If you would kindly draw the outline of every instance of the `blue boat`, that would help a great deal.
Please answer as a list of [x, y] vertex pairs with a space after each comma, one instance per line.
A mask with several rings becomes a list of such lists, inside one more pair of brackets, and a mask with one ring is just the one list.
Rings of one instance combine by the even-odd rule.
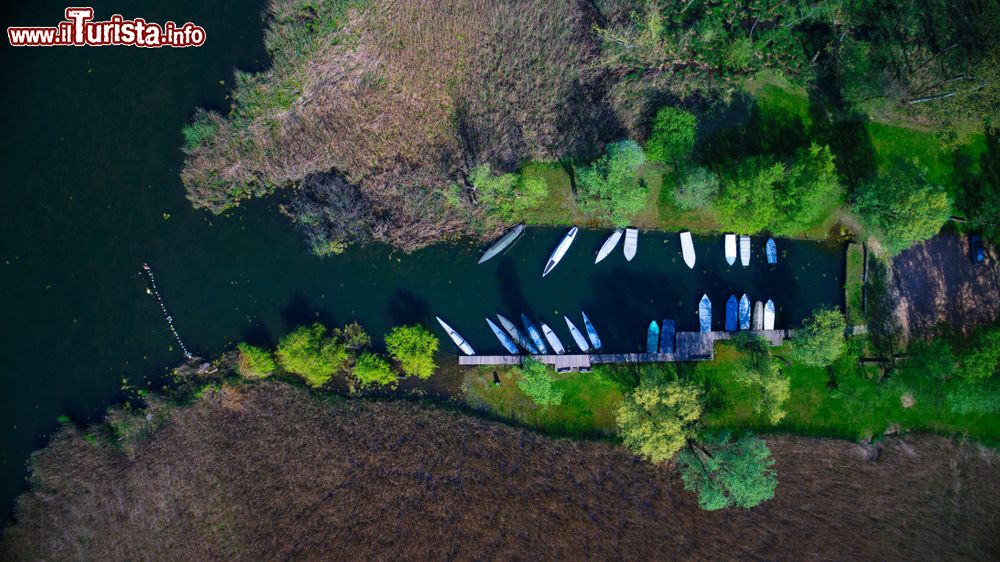
[[594, 349], [599, 350], [601, 349], [602, 345], [601, 341], [595, 329], [589, 320], [585, 312], [581, 311], [583, 320], [588, 337], [590, 341], [593, 345]]
[[658, 347], [660, 329], [655, 320], [654, 320], [649, 324], [647, 336], [647, 353], [653, 354], [657, 353]]
[[487, 317], [486, 320], [491, 329], [504, 347], [512, 354], [518, 355], [518, 350], [516, 346], [509, 336], [505, 333], [494, 323]]
[[776, 264], [778, 256], [777, 257], [776, 245], [773, 239], [769, 238], [766, 243], [766, 255], [768, 264]]
[[547, 349], [539, 331], [527, 316], [523, 312], [520, 316], [523, 324], [529, 336], [540, 354], [547, 354]]
[[726, 307], [725, 324], [725, 331], [733, 331], [737, 330], [738, 324], [738, 301], [735, 295], [731, 295], [727, 301]]
[[713, 331], [711, 325], [712, 321], [712, 307], [711, 302], [707, 296], [707, 294], [704, 294], [699, 303], [699, 317], [700, 331], [705, 333]]
[[524, 335], [509, 319], [497, 313], [497, 317], [503, 327], [516, 343], [531, 354], [535, 355], [540, 354], [529, 338]]
[[663, 319], [661, 326], [659, 349], [659, 353], [674, 353], [676, 328], [674, 320], [670, 319]]
[[750, 330], [751, 325], [750, 301], [747, 295], [743, 294], [739, 303], [739, 326], [740, 330]]

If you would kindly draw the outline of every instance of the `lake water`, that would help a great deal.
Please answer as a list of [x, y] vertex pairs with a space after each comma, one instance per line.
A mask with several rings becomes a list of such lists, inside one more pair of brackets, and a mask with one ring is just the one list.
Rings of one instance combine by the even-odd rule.
[[[729, 293], [777, 302], [779, 328], [798, 322], [817, 305], [842, 303], [843, 249], [835, 245], [779, 240], [780, 264], [764, 265], [762, 239], [755, 239], [752, 267], [724, 264], [721, 237], [695, 239], [699, 262], [693, 272], [682, 263], [676, 233], [641, 233], [637, 258], [628, 264], [619, 251], [595, 267], [592, 256], [607, 232], [582, 232], [561, 265], [544, 280], [540, 275], [546, 259], [565, 229], [533, 228], [504, 255], [477, 267], [480, 248], [471, 244], [438, 246], [407, 255], [378, 246], [351, 250], [330, 260], [309, 255], [301, 238], [267, 201], [254, 202], [223, 218], [190, 209], [177, 174], [182, 162], [180, 128], [198, 105], [226, 109], [233, 68], [254, 69], [263, 66], [261, 2], [186, 1], [169, 4], [145, 1], [122, 4], [125, 18], [198, 23], [209, 35], [205, 47], [185, 50], [121, 48], [0, 48], [4, 71], [0, 227], [0, 454], [0, 517], [9, 513], [14, 496], [24, 488], [25, 463], [31, 451], [43, 445], [63, 413], [81, 421], [96, 419], [120, 394], [123, 378], [138, 387], [157, 383], [168, 369], [183, 359], [140, 275], [142, 262], [149, 261], [179, 332], [192, 352], [208, 357], [241, 340], [269, 344], [298, 324], [319, 320], [333, 325], [357, 319], [378, 339], [391, 325], [414, 322], [432, 323], [434, 314], [447, 319], [481, 353], [502, 351], [482, 318], [499, 312], [516, 319], [521, 311], [553, 325], [566, 345], [570, 341], [559, 315], [587, 311], [610, 351], [639, 351], [650, 319], [676, 318], [679, 330], [697, 328], [696, 302], [704, 292], [713, 300], [719, 327]], [[53, 25], [67, 5], [46, 1], [4, 10], [4, 25]], [[435, 324], [445, 354], [455, 350]], [[111, 10], [97, 5], [97, 19], [108, 19]]]

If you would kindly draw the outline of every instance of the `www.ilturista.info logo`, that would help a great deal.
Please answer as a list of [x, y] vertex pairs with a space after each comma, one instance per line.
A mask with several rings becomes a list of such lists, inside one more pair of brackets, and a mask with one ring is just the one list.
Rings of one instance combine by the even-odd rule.
[[8, 27], [7, 32], [11, 46], [105, 46], [114, 45], [135, 46], [149, 48], [202, 46], [206, 39], [205, 29], [190, 22], [179, 25], [169, 21], [162, 25], [146, 21], [141, 18], [127, 20], [118, 14], [113, 15], [109, 21], [93, 21], [94, 11], [92, 7], [69, 7], [65, 9], [65, 20], [54, 27]]

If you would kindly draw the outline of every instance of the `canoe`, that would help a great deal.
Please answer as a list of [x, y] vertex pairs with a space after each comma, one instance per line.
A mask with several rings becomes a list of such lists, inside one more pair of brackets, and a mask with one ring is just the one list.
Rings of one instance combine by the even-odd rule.
[[494, 323], [489, 318], [485, 318], [491, 329], [502, 344], [511, 354], [518, 355], [518, 350], [516, 346], [509, 336], [505, 333]]
[[696, 261], [696, 257], [691, 235], [689, 231], [680, 232], [680, 239], [684, 262], [693, 270]]
[[505, 317], [501, 315], [497, 314], [497, 317], [504, 328], [510, 335], [517, 344], [532, 354], [538, 354], [538, 351], [529, 339], [517, 328], [515, 324]]
[[747, 295], [743, 294], [739, 303], [739, 326], [740, 330], [749, 330], [751, 325], [750, 305], [750, 301]]
[[724, 247], [725, 259], [730, 266], [734, 264], [736, 259], [737, 253], [736, 237], [735, 234], [726, 234], [724, 237]]
[[625, 231], [624, 253], [626, 260], [630, 261], [636, 256], [637, 247], [638, 229], [630, 228]]
[[775, 306], [772, 300], [769, 299], [766, 303], [764, 309], [764, 317], [763, 326], [764, 330], [774, 330], [775, 322]]
[[659, 327], [654, 319], [649, 325], [647, 335], [647, 353], [653, 354], [657, 353], [658, 349], [659, 334], [660, 332]]
[[565, 354], [565, 349], [552, 329], [543, 322], [541, 325], [542, 332], [550, 345], [557, 355]]
[[776, 264], [778, 258], [776, 249], [776, 245], [773, 239], [769, 238], [766, 243], [765, 250], [768, 264]]
[[659, 348], [659, 353], [674, 353], [676, 327], [674, 320], [668, 319], [664, 319], [661, 324]]
[[740, 256], [741, 262], [744, 267], [749, 266], [751, 254], [751, 242], [749, 236], [744, 235], [740, 237]]
[[518, 225], [508, 231], [484, 252], [478, 263], [481, 264], [497, 255], [513, 243], [523, 232], [525, 228], [524, 225]]
[[699, 316], [700, 332], [711, 332], [712, 310], [711, 302], [707, 296], [704, 294], [699, 303]]
[[465, 339], [439, 317], [435, 317], [441, 326], [461, 351], [467, 355], [474, 355], [475, 353], [472, 347], [467, 343]]
[[726, 307], [725, 324], [725, 331], [736, 331], [738, 324], [738, 301], [734, 295], [731, 295], [727, 301]]
[[605, 241], [597, 254], [595, 261], [595, 264], [600, 262], [608, 256], [618, 245], [622, 237], [624, 231], [621, 229], [616, 229]]
[[755, 301], [752, 317], [752, 330], [759, 331], [763, 329], [763, 303], [760, 301]]
[[569, 318], [564, 316], [568, 328], [577, 346], [585, 353], [589, 352], [590, 347], [583, 335], [571, 321]]
[[564, 256], [568, 249], [575, 239], [578, 231], [578, 227], [572, 227], [560, 242], [556, 248], [552, 253], [543, 271], [543, 277], [550, 273]]
[[589, 339], [595, 350], [600, 350], [602, 346], [601, 341], [596, 331], [590, 321], [585, 312], [581, 311], [582, 316], [586, 331]]
[[548, 353], [546, 347], [539, 331], [527, 316], [522, 313], [521, 316], [522, 323], [536, 348], [542, 354]]

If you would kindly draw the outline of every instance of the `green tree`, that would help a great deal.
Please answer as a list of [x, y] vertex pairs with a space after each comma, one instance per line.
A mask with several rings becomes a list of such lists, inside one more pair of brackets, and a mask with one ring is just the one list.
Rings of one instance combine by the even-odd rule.
[[344, 345], [334, 338], [326, 336], [326, 329], [320, 322], [309, 326], [301, 326], [281, 339], [276, 354], [279, 362], [284, 369], [303, 378], [311, 387], [318, 388], [327, 383], [335, 373], [344, 367], [350, 357]]
[[734, 380], [747, 386], [755, 393], [754, 404], [755, 413], [763, 415], [771, 425], [775, 425], [783, 419], [787, 413], [784, 407], [790, 396], [790, 380], [783, 372], [771, 356], [770, 347], [767, 341], [756, 335], [741, 332], [733, 340], [736, 348], [745, 355], [734, 373]]
[[645, 161], [645, 155], [637, 143], [631, 140], [608, 144], [604, 155], [589, 166], [576, 171], [579, 190], [578, 200], [581, 208], [585, 213], [596, 215], [620, 227], [627, 226], [635, 213], [642, 209], [646, 202], [648, 194], [648, 189], [638, 176], [638, 170]]
[[693, 150], [695, 141], [696, 119], [692, 113], [681, 109], [667, 106], [660, 109], [657, 113], [653, 121], [651, 134], [646, 144], [646, 154], [649, 160], [675, 166], [687, 158]]
[[625, 445], [638, 455], [654, 463], [660, 463], [671, 459], [695, 434], [695, 425], [702, 413], [702, 391], [697, 385], [676, 381], [658, 381], [646, 377], [634, 391], [626, 395], [617, 412], [617, 427]]
[[821, 308], [813, 311], [810, 317], [804, 320], [802, 330], [793, 340], [792, 355], [794, 359], [807, 365], [817, 367], [825, 367], [830, 365], [843, 354], [845, 347], [846, 318], [840, 310], [832, 308]]
[[966, 380], [973, 382], [982, 381], [993, 377], [997, 372], [1000, 361], [1000, 330], [992, 330], [988, 331], [982, 331], [974, 335], [972, 339], [974, 343], [960, 355], [960, 368], [957, 373]]
[[504, 223], [518, 222], [525, 211], [538, 205], [548, 195], [547, 187], [544, 181], [538, 178], [524, 178], [512, 173], [494, 174], [489, 164], [480, 164], [472, 169], [469, 180], [476, 192], [479, 203], [488, 215]]
[[353, 375], [360, 387], [381, 386], [395, 386], [398, 379], [396, 375], [387, 361], [378, 355], [368, 352], [364, 352], [356, 360], [353, 370]]
[[679, 190], [674, 197], [676, 205], [683, 210], [695, 210], [707, 208], [712, 202], [719, 189], [719, 178], [715, 173], [705, 167], [695, 167], [685, 172], [680, 182]]
[[777, 478], [771, 453], [765, 442], [749, 435], [730, 441], [727, 433], [705, 436], [701, 443], [693, 443], [679, 454], [678, 460], [685, 489], [696, 492], [699, 497], [699, 506], [705, 510], [717, 510], [735, 506], [749, 509], [772, 498], [777, 484]]
[[240, 375], [246, 378], [265, 378], [269, 376], [274, 372], [276, 365], [271, 353], [264, 349], [242, 342], [236, 345], [239, 353], [237, 361], [237, 367]]
[[385, 338], [386, 346], [389, 353], [400, 365], [402, 370], [406, 375], [426, 379], [432, 375], [436, 368], [433, 357], [439, 346], [439, 339], [421, 325], [395, 327]]
[[777, 204], [779, 213], [772, 228], [777, 234], [796, 234], [808, 229], [827, 217], [831, 209], [840, 202], [841, 187], [834, 163], [834, 158], [829, 146], [811, 145], [798, 151], [789, 167], [778, 194]]
[[777, 204], [779, 185], [785, 178], [785, 165], [768, 157], [757, 156], [741, 160], [725, 174], [721, 192], [715, 200], [715, 206], [724, 229], [731, 230], [742, 233], [754, 233], [770, 227], [774, 222]]
[[371, 338], [363, 326], [356, 322], [352, 322], [341, 328], [336, 328], [331, 331], [332, 336], [340, 341], [349, 349], [356, 350], [367, 346], [371, 344]]
[[530, 358], [525, 358], [522, 368], [514, 370], [520, 373], [520, 378], [517, 383], [519, 388], [536, 404], [543, 407], [553, 406], [561, 404], [564, 394], [563, 390], [557, 388], [553, 378], [555, 371], [543, 363]]

